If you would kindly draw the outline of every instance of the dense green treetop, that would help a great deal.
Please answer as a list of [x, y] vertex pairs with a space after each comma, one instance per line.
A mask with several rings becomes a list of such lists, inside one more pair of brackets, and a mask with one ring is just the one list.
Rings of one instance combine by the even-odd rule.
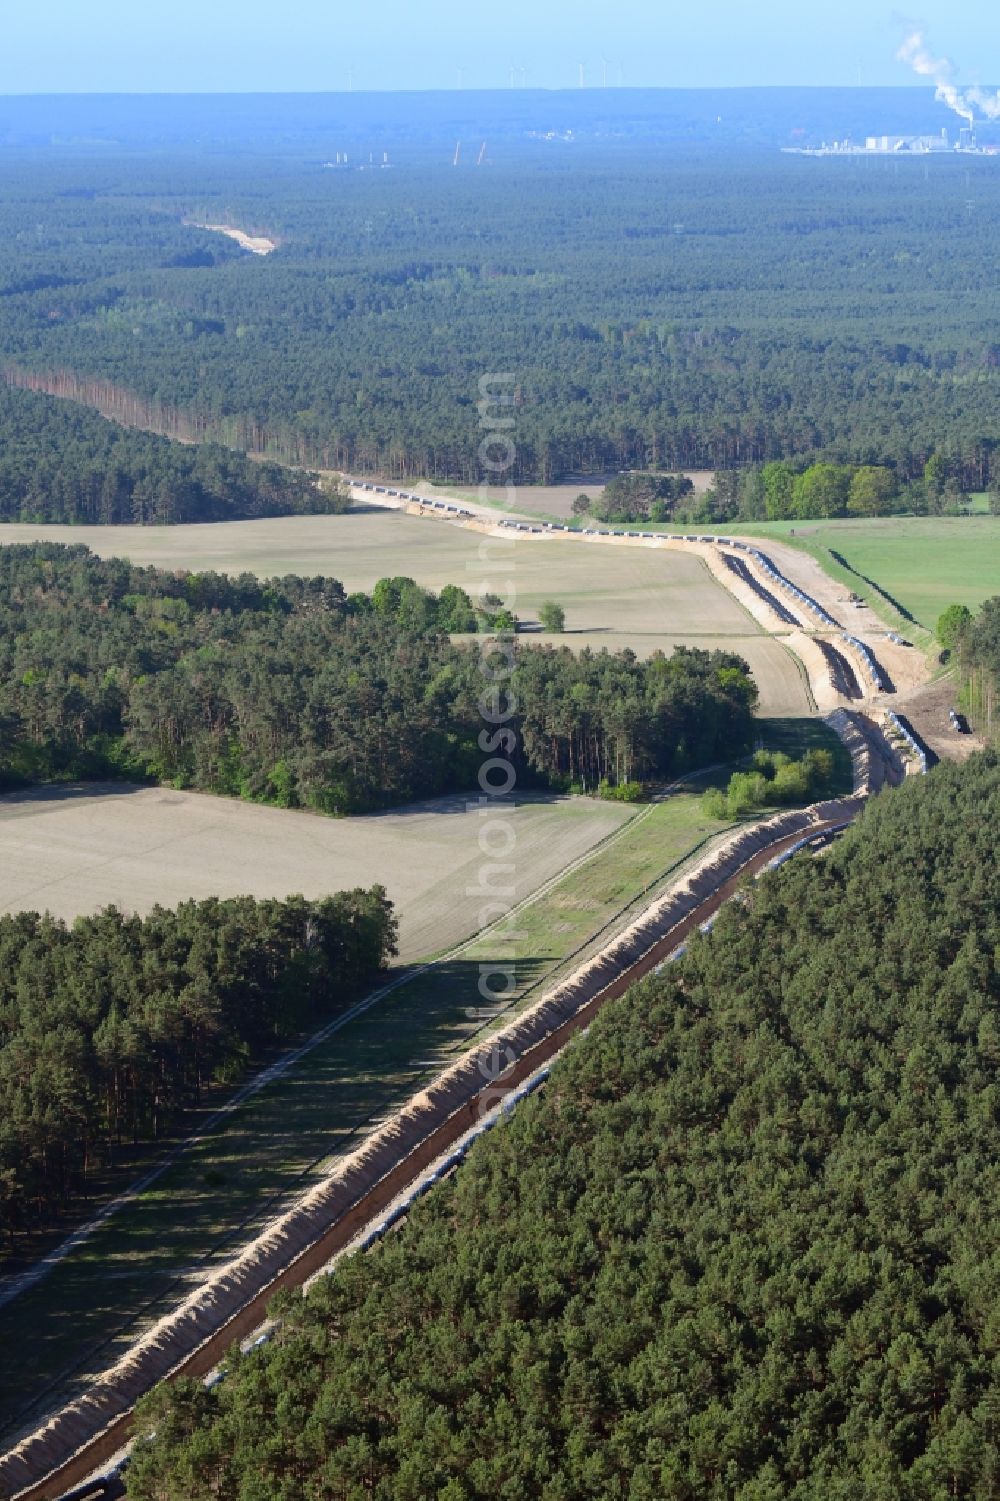
[[[965, 488], [984, 489], [996, 464], [1000, 336], [995, 300], [1000, 175], [993, 160], [809, 161], [768, 153], [619, 144], [612, 139], [507, 143], [486, 169], [452, 170], [450, 153], [397, 160], [390, 172], [325, 170], [328, 137], [307, 160], [123, 156], [1, 163], [0, 363], [53, 376], [75, 373], [85, 396], [107, 381], [140, 399], [130, 410], [154, 424], [181, 416], [181, 435], [209, 437], [320, 467], [471, 480], [477, 476], [479, 378], [490, 371], [514, 376], [518, 480], [637, 467], [717, 469], [797, 456], [895, 468], [904, 479], [919, 477], [934, 451], [947, 450]], [[185, 219], [271, 232], [276, 252], [255, 258]]]
[[[474, 629], [482, 620], [465, 592], [455, 585], [434, 596], [404, 577], [382, 579], [370, 596], [350, 596], [336, 580], [164, 572], [48, 543], [0, 549], [0, 780], [125, 775], [332, 813], [353, 812], [477, 785], [480, 765], [498, 746], [510, 756], [519, 781], [561, 788], [656, 779], [741, 753], [750, 743], [757, 691], [744, 661], [732, 653], [686, 649], [640, 661], [631, 651], [593, 653], [511, 644], [513, 707], [492, 750], [482, 703], [496, 646], [451, 641], [447, 632]], [[515, 625], [487, 612], [484, 623]]]
[[0, 385], [0, 522], [17, 521], [72, 524], [166, 524], [329, 512], [346, 509], [348, 496], [318, 485], [314, 476], [270, 463], [256, 463], [217, 444], [188, 445], [121, 426], [76, 403]]
[[621, 1501], [990, 1501], [1000, 1478], [1000, 1234], [995, 1207], [1000, 1186], [1000, 903], [995, 832], [1000, 815], [1000, 759], [984, 755], [879, 797], [838, 847], [821, 859], [800, 858], [751, 889], [680, 962], [608, 1007], [556, 1066], [546, 1087], [474, 1148], [465, 1166], [414, 1208], [405, 1227], [368, 1254], [350, 1257], [304, 1299], [285, 1299], [282, 1327], [270, 1345], [229, 1360], [226, 1379], [210, 1392], [190, 1382], [156, 1392], [143, 1406], [128, 1490], [134, 1501], [485, 1498]]
[[173, 910], [156, 907], [145, 919], [110, 908], [71, 924], [32, 912], [0, 916], [0, 1238], [39, 1226], [49, 1229], [94, 1171], [124, 1144], [157, 1138], [212, 1080], [231, 1080], [266, 1047], [343, 1009], [395, 954], [396, 920], [381, 886], [313, 901], [233, 899], [184, 902]]
[[951, 606], [938, 623], [938, 635], [943, 645], [955, 654], [962, 683], [963, 702], [978, 729], [995, 739], [1000, 723], [1000, 594], [985, 601], [977, 615], [971, 617], [957, 613], [962, 607]]

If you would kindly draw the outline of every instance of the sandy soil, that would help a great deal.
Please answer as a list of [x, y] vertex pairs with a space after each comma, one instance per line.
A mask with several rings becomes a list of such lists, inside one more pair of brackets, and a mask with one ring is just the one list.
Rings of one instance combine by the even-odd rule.
[[885, 626], [868, 607], [856, 608], [849, 603], [850, 590], [827, 575], [817, 561], [808, 554], [768, 537], [758, 538], [743, 536], [742, 540], [758, 547], [782, 572], [816, 600], [839, 622], [856, 635], [871, 627], [884, 634]]
[[[819, 602], [846, 631], [869, 646], [876, 659], [888, 675], [897, 695], [906, 695], [926, 685], [929, 677], [929, 667], [923, 652], [914, 646], [900, 646], [888, 640], [886, 625], [867, 604], [852, 604], [850, 588], [828, 576], [818, 561], [797, 549], [770, 538], [748, 539], [755, 542], [784, 574]], [[837, 632], [827, 632], [830, 638], [845, 655], [854, 656], [848, 647], [837, 639]], [[866, 678], [861, 675], [860, 680], [867, 695], [870, 691]]]
[[820, 712], [826, 714], [848, 701], [838, 690], [834, 682], [829, 663], [817, 639], [801, 631], [794, 631], [787, 638], [788, 646], [802, 664], [808, 676], [812, 695]]
[[957, 686], [949, 675], [900, 695], [900, 701], [892, 706], [907, 719], [918, 736], [938, 758], [961, 762], [985, 746], [982, 738], [973, 733], [959, 733], [952, 728], [949, 718], [949, 710], [956, 707]]
[[237, 228], [223, 224], [206, 223], [191, 225], [204, 230], [220, 233], [232, 239], [246, 250], [257, 255], [264, 256], [274, 251], [277, 247], [275, 242], [264, 236], [252, 236]]
[[[767, 632], [787, 632], [791, 627], [777, 615], [768, 602], [739, 573], [728, 567], [720, 548], [692, 543], [685, 543], [682, 548], [683, 552], [694, 551], [702, 558], [715, 579], [739, 601], [747, 612]], [[775, 598], [780, 598], [775, 591], [752, 566], [749, 559], [742, 556], [739, 560], [751, 575], [764, 585]], [[796, 613], [789, 604], [789, 613]]]
[[[47, 910], [67, 920], [110, 904], [142, 913], [157, 903], [171, 905], [183, 899], [238, 895], [316, 897], [356, 885], [384, 884], [399, 911], [401, 959], [407, 962], [450, 947], [477, 930], [481, 899], [465, 892], [478, 881], [484, 859], [479, 848], [480, 816], [467, 811], [465, 798], [441, 799], [378, 815], [340, 820], [163, 788], [131, 788], [118, 783], [41, 788], [0, 798], [0, 911]], [[517, 901], [524, 898], [629, 819], [632, 813], [618, 804], [555, 797], [528, 800], [508, 813], [517, 839], [513, 857]]]

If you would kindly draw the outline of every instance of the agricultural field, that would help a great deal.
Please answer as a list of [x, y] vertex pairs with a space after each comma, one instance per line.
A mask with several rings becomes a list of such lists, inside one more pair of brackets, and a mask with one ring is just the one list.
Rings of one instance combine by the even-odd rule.
[[[873, 584], [925, 628], [932, 631], [941, 612], [954, 602], [975, 609], [988, 597], [1000, 591], [1000, 518], [978, 514], [965, 517], [946, 518], [916, 517], [830, 520], [825, 522], [754, 523], [731, 530], [764, 538], [772, 537], [812, 553], [838, 580], [849, 578], [829, 555], [833, 549], [856, 573]], [[861, 581], [855, 581], [859, 593], [868, 594]], [[875, 604], [878, 596], [867, 594]]]
[[[387, 510], [359, 508], [343, 516], [292, 517], [258, 521], [156, 528], [39, 526], [16, 524], [0, 526], [0, 543], [44, 539], [85, 544], [104, 557], [121, 556], [166, 568], [213, 569], [231, 573], [327, 575], [340, 579], [348, 590], [368, 590], [382, 576], [406, 573], [435, 591], [450, 582], [473, 589], [484, 576], [499, 593], [510, 578], [516, 591], [516, 612], [529, 621], [545, 599], [558, 598], [566, 607], [568, 631], [612, 630], [643, 635], [661, 631], [745, 635], [755, 630], [744, 611], [694, 557], [628, 547], [592, 548], [575, 539], [510, 543], [440, 521]], [[484, 573], [479, 551], [485, 543], [492, 567]]]
[[[544, 600], [556, 599], [565, 607], [567, 632], [559, 641], [576, 648], [630, 648], [643, 655], [681, 643], [743, 652], [755, 670], [763, 715], [808, 714], [813, 707], [804, 678], [784, 648], [768, 639], [735, 598], [713, 578], [702, 560], [676, 551], [590, 545], [571, 539], [509, 543], [430, 518], [418, 518], [394, 511], [360, 508], [344, 516], [297, 517], [247, 522], [169, 527], [64, 527], [11, 524], [0, 527], [0, 543], [45, 539], [85, 544], [104, 557], [121, 556], [166, 568], [214, 569], [234, 573], [248, 571], [264, 576], [294, 573], [334, 575], [350, 590], [368, 590], [383, 575], [406, 574], [432, 590], [454, 582], [474, 592], [481, 584], [505, 595], [513, 586], [516, 613], [530, 626]], [[486, 544], [492, 549], [490, 570], [484, 573], [479, 551]]]
[[355, 1148], [363, 1134], [438, 1072], [494, 1018], [482, 1015], [477, 983], [481, 963], [514, 954], [517, 985], [510, 1010], [529, 1004], [635, 913], [640, 904], [725, 832], [725, 826], [703, 813], [700, 784], [628, 814], [624, 827], [527, 902], [511, 921], [521, 935], [513, 945], [496, 933], [473, 939], [341, 1027], [285, 1075], [245, 1102], [227, 1120], [183, 1152], [167, 1172], [3, 1310], [4, 1339], [0, 1351], [0, 1429], [9, 1431], [57, 1375], [64, 1396], [123, 1348], [133, 1334], [199, 1282], [287, 1197], [314, 1182], [336, 1157]]
[[[478, 813], [467, 811], [465, 796], [456, 796], [362, 817], [338, 819], [161, 787], [141, 788], [121, 783], [39, 787], [0, 798], [0, 911], [47, 910], [66, 920], [111, 904], [129, 911], [146, 912], [156, 903], [169, 906], [187, 898], [303, 895], [311, 899], [337, 890], [382, 882], [400, 916], [400, 960], [408, 963], [446, 950], [476, 931], [480, 899], [465, 895], [481, 864]], [[511, 804], [509, 816], [516, 835], [516, 899], [522, 900], [627, 822], [634, 812], [620, 804], [553, 796], [529, 796]]]

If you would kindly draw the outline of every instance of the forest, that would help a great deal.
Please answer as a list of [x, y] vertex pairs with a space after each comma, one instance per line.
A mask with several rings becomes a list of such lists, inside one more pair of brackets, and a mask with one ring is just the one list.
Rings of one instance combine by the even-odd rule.
[[813, 747], [798, 761], [780, 751], [756, 750], [747, 770], [733, 772], [724, 791], [721, 787], [710, 788], [703, 796], [703, 806], [710, 815], [725, 820], [735, 820], [752, 812], [770, 807], [814, 802], [830, 789], [833, 781], [834, 759], [830, 751]]
[[[952, 623], [953, 633], [946, 646], [956, 664], [962, 688], [962, 702], [979, 729], [995, 740], [1000, 719], [1000, 595], [987, 599], [975, 616], [962, 607], [957, 607]], [[947, 612], [942, 621], [953, 612]]]
[[655, 1501], [985, 1500], [996, 1495], [1000, 1464], [997, 1165], [1000, 1160], [1000, 929], [994, 835], [1000, 815], [1000, 758], [989, 752], [883, 795], [823, 859], [799, 858], [753, 885], [678, 962], [607, 1007], [555, 1066], [545, 1087], [474, 1147], [464, 1165], [412, 1208], [404, 1225], [324, 1278], [305, 1298], [285, 1294], [275, 1309], [283, 1322], [269, 1345], [229, 1356], [221, 1384], [161, 1387], [143, 1402], [127, 1488], [132, 1501], [247, 1501], [255, 1497], [472, 1501], [489, 1497]]
[[27, 1230], [52, 1227], [121, 1148], [160, 1138], [212, 1082], [232, 1082], [273, 1044], [333, 1015], [361, 993], [395, 952], [396, 922], [382, 887], [345, 892], [319, 901], [237, 899], [189, 901], [172, 910], [156, 907], [145, 919], [110, 908], [70, 925], [33, 912], [0, 917], [0, 1229], [9, 1248]]
[[[782, 461], [717, 473], [709, 491], [670, 508], [671, 518], [689, 523], [857, 517], [882, 517], [896, 514], [961, 516], [970, 512], [972, 500], [967, 487], [981, 483], [955, 456], [935, 449], [919, 472], [908, 475], [883, 464], [846, 465], [822, 461], [806, 465]], [[993, 515], [1000, 514], [1000, 465], [988, 472], [988, 504]], [[655, 521], [655, 503], [647, 513]]]
[[[0, 549], [0, 783], [115, 776], [143, 779], [333, 814], [357, 812], [476, 786], [482, 759], [501, 745], [522, 783], [586, 791], [657, 779], [741, 754], [750, 747], [757, 690], [746, 663], [733, 653], [684, 648], [641, 661], [631, 651], [594, 653], [521, 645], [513, 629], [494, 644], [453, 641], [445, 632], [477, 623], [469, 597], [455, 585], [432, 597], [405, 579], [383, 579], [369, 596], [347, 595], [336, 580], [166, 572], [98, 558], [85, 548], [43, 543]], [[500, 731], [484, 718], [485, 666], [507, 673], [511, 692], [497, 701]]]
[[[0, 367], [9, 382], [38, 385], [174, 437], [213, 441], [308, 467], [467, 482], [479, 479], [479, 378], [500, 371], [513, 376], [517, 482], [635, 468], [728, 470], [789, 459], [889, 469], [906, 486], [940, 453], [961, 490], [985, 491], [1000, 466], [1000, 334], [995, 305], [1000, 174], [992, 158], [819, 161], [692, 139], [667, 149], [634, 136], [631, 117], [614, 128], [545, 144], [522, 125], [495, 143], [487, 165], [452, 167], [453, 145], [399, 151], [386, 170], [336, 169], [334, 126], [318, 126], [311, 141], [255, 157], [235, 148], [1, 153]], [[254, 257], [197, 222], [230, 223], [272, 237], [276, 250]]]
[[350, 501], [334, 487], [320, 488], [315, 476], [267, 462], [256, 462], [214, 443], [187, 445], [120, 425], [83, 406], [0, 384], [0, 522], [83, 524], [168, 524], [343, 511]]

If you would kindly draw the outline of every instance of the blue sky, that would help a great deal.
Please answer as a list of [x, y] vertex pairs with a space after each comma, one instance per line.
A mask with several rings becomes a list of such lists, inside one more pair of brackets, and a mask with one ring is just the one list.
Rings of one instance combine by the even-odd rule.
[[881, 84], [916, 82], [894, 56], [905, 31], [922, 25], [935, 54], [950, 56], [963, 82], [1000, 81], [1000, 29], [996, 25], [994, 0], [898, 0], [903, 9], [874, 0], [840, 0], [829, 6], [802, 0], [572, 0], [496, 0], [490, 5], [444, 0], [213, 0], [48, 0], [44, 6], [7, 1], [0, 44], [0, 93], [124, 91], [330, 90], [400, 88], [509, 87], [510, 79], [541, 87], [577, 87], [582, 61], [587, 85], [624, 85]]

